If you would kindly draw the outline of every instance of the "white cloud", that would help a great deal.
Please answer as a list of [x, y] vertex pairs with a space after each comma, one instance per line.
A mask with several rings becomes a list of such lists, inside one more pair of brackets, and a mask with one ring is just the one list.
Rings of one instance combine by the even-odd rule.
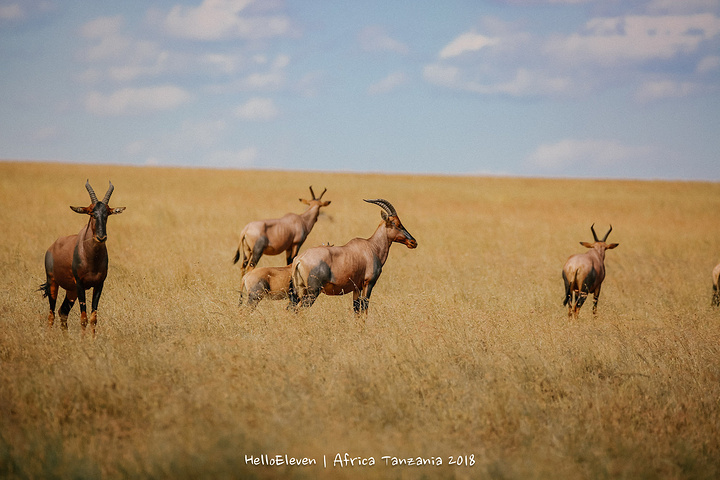
[[360, 46], [363, 50], [372, 52], [377, 51], [392, 52], [402, 54], [404, 55], [409, 53], [409, 47], [405, 44], [393, 38], [389, 35], [381, 27], [366, 27], [360, 32], [359, 37]]
[[88, 94], [85, 101], [85, 107], [87, 111], [93, 114], [105, 116], [131, 115], [155, 111], [173, 109], [189, 101], [192, 97], [187, 91], [179, 87], [171, 85], [137, 88], [124, 88], [107, 95], [94, 91]]
[[656, 152], [656, 148], [644, 146], [629, 146], [613, 140], [586, 140], [566, 139], [555, 143], [540, 145], [527, 159], [527, 164], [544, 172], [561, 172], [565, 169], [575, 167], [591, 169], [613, 167], [619, 166], [625, 163], [649, 158]]
[[155, 77], [174, 74], [189, 74], [200, 71], [207, 75], [232, 75], [248, 65], [243, 55], [237, 51], [227, 52], [202, 51], [198, 52], [173, 50], [165, 47], [160, 41], [153, 41], [132, 37], [124, 32], [124, 16], [97, 18], [83, 25], [81, 29], [82, 36], [88, 39], [89, 44], [81, 53], [81, 58], [92, 66], [76, 76], [80, 81], [91, 83], [107, 80], [123, 83], [131, 82], [140, 78]]
[[276, 90], [283, 84], [284, 76], [281, 72], [268, 72], [266, 73], [254, 73], [249, 75], [242, 79], [240, 83], [244, 90]]
[[374, 95], [387, 93], [393, 90], [399, 86], [407, 82], [407, 76], [402, 72], [394, 72], [378, 82], [374, 83], [369, 87], [368, 92], [370, 95]]
[[166, 15], [156, 10], [149, 16], [160, 23], [167, 33], [174, 36], [199, 40], [216, 40], [237, 38], [252, 39], [268, 38], [288, 35], [291, 31], [291, 25], [289, 17], [282, 15], [263, 15], [251, 14], [246, 11], [253, 2], [252, 0], [205, 0], [197, 7], [192, 7], [180, 5], [174, 5]]
[[109, 17], [100, 17], [86, 23], [80, 29], [82, 37], [97, 41], [97, 43], [87, 48], [84, 52], [84, 59], [90, 61], [96, 61], [119, 57], [126, 52], [132, 42], [129, 38], [120, 33], [124, 24], [124, 17], [121, 15]]
[[485, 47], [496, 45], [500, 42], [497, 38], [490, 38], [480, 34], [472, 33], [465, 33], [458, 37], [442, 49], [439, 55], [440, 59], [445, 59], [459, 56], [465, 53], [477, 51]]
[[569, 93], [572, 87], [570, 78], [549, 74], [541, 71], [519, 68], [513, 72], [508, 72], [504, 79], [496, 78], [492, 81], [483, 82], [473, 77], [473, 73], [468, 73], [457, 67], [437, 63], [428, 65], [424, 68], [423, 75], [426, 80], [435, 85], [487, 95], [501, 94], [518, 97], [543, 95], [558, 96]]
[[557, 36], [546, 43], [545, 52], [556, 59], [571, 63], [598, 62], [606, 66], [611, 66], [625, 62], [640, 62], [656, 59], [669, 59], [678, 54], [685, 54], [696, 51], [700, 43], [720, 34], [720, 19], [711, 13], [681, 16], [640, 16], [636, 15], [608, 18], [595, 18], [586, 23], [584, 32], [565, 36]]
[[274, 119], [278, 115], [278, 111], [272, 99], [256, 97], [249, 100], [244, 104], [235, 109], [235, 115], [242, 119], [253, 121], [265, 121]]
[[269, 67], [266, 71], [260, 72], [254, 72], [246, 75], [231, 82], [212, 85], [207, 87], [207, 91], [216, 94], [224, 94], [229, 92], [242, 91], [263, 91], [265, 92], [278, 90], [286, 85], [286, 77], [285, 70], [290, 62], [290, 58], [286, 55], [278, 55], [271, 63], [265, 56], [262, 62], [255, 58], [255, 63], [261, 65], [265, 65], [269, 63]]
[[[716, 89], [707, 73], [720, 71], [720, 58], [712, 47], [720, 41], [720, 18], [710, 12], [681, 15], [634, 15], [591, 18], [574, 33], [545, 35], [525, 33], [521, 27], [489, 19], [482, 22], [486, 32], [471, 31], [461, 34], [441, 49], [436, 61], [423, 67], [425, 81], [442, 87], [485, 95], [576, 97], [607, 89], [621, 88], [635, 94], [635, 99], [645, 101], [667, 97], [691, 95]], [[694, 72], [688, 71], [687, 64], [694, 60], [697, 66]]]

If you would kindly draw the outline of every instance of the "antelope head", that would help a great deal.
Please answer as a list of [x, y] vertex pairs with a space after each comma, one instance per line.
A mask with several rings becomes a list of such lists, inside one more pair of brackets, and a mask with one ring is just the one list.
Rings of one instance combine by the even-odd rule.
[[604, 254], [605, 249], [612, 249], [618, 246], [620, 244], [616, 243], [607, 244], [606, 241], [608, 236], [612, 230], [612, 226], [610, 224], [610, 228], [601, 241], [599, 240], [597, 235], [594, 229], [594, 223], [591, 227], [591, 231], [593, 235], [594, 241], [593, 243], [585, 242], [580, 242], [581, 245], [587, 248], [593, 248], [602, 252]]
[[107, 219], [109, 215], [122, 213], [126, 207], [121, 207], [113, 208], [109, 207], [108, 203], [114, 189], [114, 187], [111, 182], [103, 200], [99, 201], [88, 180], [85, 186], [90, 196], [91, 201], [91, 205], [87, 207], [80, 207], [70, 206], [71, 209], [77, 213], [90, 215], [90, 224], [95, 241], [102, 243], [107, 240], [107, 236], [106, 229]]
[[331, 201], [323, 201], [321, 200], [323, 196], [326, 192], [328, 188], [325, 188], [318, 198], [315, 195], [311, 185], [309, 188], [311, 195], [311, 199], [309, 200], [300, 198], [299, 201], [307, 205], [312, 207], [312, 206], [316, 205], [320, 207], [325, 207], [329, 205]]
[[394, 207], [387, 200], [379, 199], [369, 200], [365, 199], [364, 201], [378, 205], [383, 209], [381, 216], [385, 223], [385, 227], [390, 233], [391, 241], [406, 245], [408, 248], [413, 249], [417, 247], [417, 242], [414, 238], [405, 228], [400, 220]]

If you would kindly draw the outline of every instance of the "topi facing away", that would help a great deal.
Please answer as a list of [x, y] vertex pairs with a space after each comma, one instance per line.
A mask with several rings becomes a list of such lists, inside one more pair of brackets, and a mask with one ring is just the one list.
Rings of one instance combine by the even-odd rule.
[[713, 293], [711, 305], [715, 306], [720, 306], [720, 263], [714, 267], [712, 274], [713, 284]]
[[262, 255], [276, 255], [286, 252], [287, 265], [290, 265], [316, 222], [321, 208], [329, 205], [331, 201], [321, 201], [327, 189], [322, 192], [319, 197], [316, 197], [310, 185], [311, 200], [298, 199], [309, 207], [300, 215], [289, 213], [278, 219], [270, 219], [250, 222], [242, 229], [240, 242], [234, 258], [234, 263], [241, 262], [242, 276], [256, 267]]
[[108, 257], [106, 245], [107, 235], [106, 225], [109, 215], [122, 213], [126, 207], [110, 208], [108, 203], [114, 188], [111, 182], [102, 202], [98, 200], [88, 180], [85, 186], [90, 196], [91, 204], [87, 207], [69, 207], [77, 213], [90, 215], [89, 221], [77, 234], [58, 238], [47, 251], [45, 257], [46, 283], [39, 288], [49, 300], [50, 311], [48, 318], [49, 327], [54, 323], [56, 302], [60, 286], [67, 292], [59, 311], [62, 329], [67, 329], [68, 315], [76, 299], [80, 299], [81, 319], [81, 326], [84, 334], [88, 321], [86, 310], [86, 289], [93, 288], [92, 305], [90, 325], [94, 336], [97, 319], [97, 308], [108, 270]]
[[381, 213], [382, 221], [369, 239], [355, 238], [343, 246], [319, 246], [308, 250], [296, 258], [292, 265], [292, 273], [290, 289], [290, 306], [297, 308], [298, 304], [304, 307], [310, 307], [322, 291], [327, 295], [341, 295], [353, 292], [353, 308], [356, 313], [366, 313], [373, 288], [382, 272], [382, 268], [388, 257], [390, 247], [393, 242], [401, 243], [412, 249], [417, 248], [417, 242], [402, 224], [393, 206], [386, 199], [364, 200], [379, 206], [383, 209]]
[[262, 267], [256, 268], [244, 275], [241, 281], [242, 284], [239, 303], [242, 307], [244, 297], [246, 297], [246, 306], [253, 310], [263, 298], [267, 298], [275, 300], [280, 300], [288, 298], [289, 287], [291, 275], [291, 265], [280, 267]]
[[562, 304], [569, 306], [568, 316], [578, 317], [579, 312], [589, 293], [593, 293], [593, 314], [597, 314], [597, 304], [599, 299], [602, 283], [605, 277], [604, 259], [606, 250], [616, 248], [619, 244], [615, 243], [609, 244], [605, 243], [612, 229], [612, 225], [603, 239], [599, 240], [594, 230], [594, 223], [591, 228], [594, 240], [594, 243], [579, 242], [585, 247], [591, 250], [582, 254], [576, 254], [569, 257], [565, 264], [562, 274], [565, 286], [565, 298]]

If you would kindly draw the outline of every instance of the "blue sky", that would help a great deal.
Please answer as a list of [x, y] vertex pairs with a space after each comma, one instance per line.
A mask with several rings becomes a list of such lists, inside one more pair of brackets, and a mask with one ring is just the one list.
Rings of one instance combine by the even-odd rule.
[[461, 1], [203, 0], [90, 2], [70, 0], [0, 0], [0, 155], [1, 159], [177, 166], [599, 178], [682, 179], [720, 181], [720, 0], [509, 0]]

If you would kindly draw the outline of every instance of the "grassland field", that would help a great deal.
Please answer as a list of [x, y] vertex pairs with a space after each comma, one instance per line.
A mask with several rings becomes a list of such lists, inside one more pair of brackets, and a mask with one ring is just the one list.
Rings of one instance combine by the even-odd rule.
[[[0, 478], [39, 478], [478, 478], [485, 479], [686, 478], [720, 478], [720, 310], [711, 307], [711, 270], [720, 260], [720, 183], [706, 182], [608, 181], [189, 169], [3, 162], [0, 169]], [[244, 223], [304, 210], [310, 184], [333, 203], [325, 208], [302, 250], [327, 242], [340, 246], [354, 237], [369, 237], [380, 223], [380, 209], [362, 198], [388, 199], [420, 246], [414, 250], [394, 244], [364, 319], [352, 314], [352, 297], [320, 297], [313, 307], [297, 314], [286, 311], [284, 301], [263, 301], [253, 313], [238, 308], [239, 268], [231, 263]], [[43, 254], [57, 237], [77, 233], [88, 220], [67, 207], [90, 204], [84, 185], [87, 177], [100, 196], [111, 179], [116, 189], [109, 204], [128, 208], [108, 221], [109, 273], [100, 303], [96, 338], [81, 335], [77, 304], [70, 315], [68, 332], [47, 328], [48, 303], [36, 289], [45, 281]], [[560, 270], [568, 256], [586, 250], [578, 242], [592, 240], [592, 223], [601, 235], [612, 224], [609, 240], [621, 244], [605, 256], [607, 273], [596, 318], [587, 303], [577, 320], [567, 318]], [[314, 459], [317, 465], [254, 465], [245, 459], [262, 455]], [[442, 465], [392, 465], [393, 458], [441, 459]], [[372, 466], [344, 463], [345, 455], [375, 460]], [[264, 257], [259, 265], [283, 265], [284, 257]]]

